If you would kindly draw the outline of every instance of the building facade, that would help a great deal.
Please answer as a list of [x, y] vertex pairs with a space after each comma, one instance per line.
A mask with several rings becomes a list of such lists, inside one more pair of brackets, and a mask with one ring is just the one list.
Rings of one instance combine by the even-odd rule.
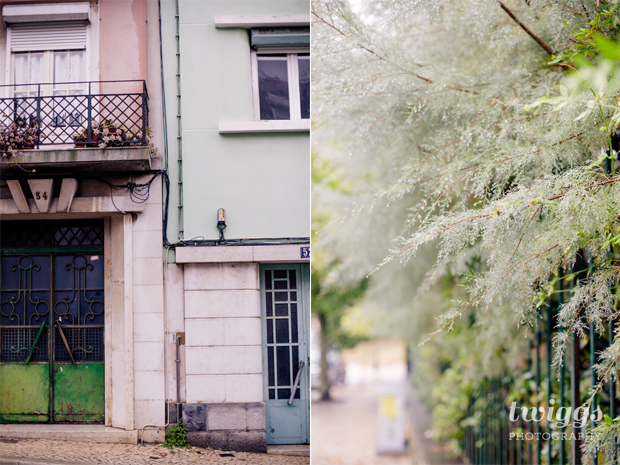
[[[64, 438], [136, 443], [145, 426], [144, 440], [163, 440], [166, 421], [165, 410], [161, 158], [157, 153], [162, 141], [161, 68], [157, 1], [3, 1], [0, 28], [0, 128], [2, 156], [0, 162], [0, 400], [0, 434], [58, 437], [53, 425], [62, 423], [76, 426]], [[42, 432], [40, 424], [51, 425]]]
[[[0, 388], [0, 434], [133, 443], [163, 440], [166, 427], [183, 417], [191, 444], [239, 450], [265, 451], [268, 444], [303, 444], [309, 442], [309, 96], [309, 5], [307, 1], [200, 2], [184, 0], [3, 1], [0, 28]], [[75, 426], [59, 434], [56, 424]]]
[[166, 211], [167, 239], [172, 244], [164, 270], [168, 330], [180, 335], [179, 396], [185, 426], [191, 443], [240, 450], [264, 451], [267, 444], [309, 444], [309, 233], [310, 229], [309, 116], [309, 3], [305, 1], [205, 2], [162, 0], [162, 33], [170, 187]]

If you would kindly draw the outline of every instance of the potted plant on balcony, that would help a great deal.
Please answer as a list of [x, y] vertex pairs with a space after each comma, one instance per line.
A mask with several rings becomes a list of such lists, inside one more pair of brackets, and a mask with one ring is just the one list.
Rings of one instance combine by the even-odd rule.
[[[126, 133], [131, 136], [126, 138], [129, 146], [143, 146], [143, 140], [142, 129], [133, 127]], [[146, 144], [149, 149], [149, 153], [153, 156], [157, 154], [158, 150], [152, 142], [152, 131], [150, 127], [146, 127], [144, 140]]]
[[83, 148], [85, 147], [86, 137], [87, 130], [85, 129], [74, 133], [72, 136], [72, 140], [73, 139], [75, 144], [75, 148]]
[[125, 132], [123, 125], [117, 123], [110, 119], [106, 119], [95, 124], [92, 128], [92, 139], [87, 142], [88, 129], [86, 128], [73, 134], [72, 137], [75, 143], [75, 147], [78, 148], [87, 146], [103, 148], [113, 146], [120, 146], [124, 145], [126, 141]]
[[38, 132], [39, 129], [36, 123], [29, 125], [21, 125], [15, 122], [7, 126], [0, 126], [0, 152], [3, 157], [12, 157], [18, 150], [29, 149], [34, 149], [37, 139], [43, 137]]

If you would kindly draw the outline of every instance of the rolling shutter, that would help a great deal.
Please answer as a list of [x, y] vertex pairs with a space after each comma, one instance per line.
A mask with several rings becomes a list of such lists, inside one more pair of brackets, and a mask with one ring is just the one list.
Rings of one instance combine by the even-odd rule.
[[294, 46], [299, 47], [305, 47], [309, 48], [310, 44], [310, 27], [289, 27], [287, 28], [253, 28], [250, 32], [250, 36], [251, 46], [256, 50], [261, 48], [288, 47]]
[[55, 50], [71, 50], [86, 49], [87, 37], [87, 23], [81, 22], [50, 22], [46, 23], [38, 23], [16, 24], [10, 27], [10, 52]]

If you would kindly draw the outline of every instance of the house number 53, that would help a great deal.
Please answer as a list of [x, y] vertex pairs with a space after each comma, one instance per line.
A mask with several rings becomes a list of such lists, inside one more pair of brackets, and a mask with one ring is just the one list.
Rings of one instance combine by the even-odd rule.
[[41, 195], [41, 193], [37, 191], [35, 194], [36, 199], [39, 200], [41, 199], [41, 197], [46, 200], [48, 199], [47, 192], [43, 192]]

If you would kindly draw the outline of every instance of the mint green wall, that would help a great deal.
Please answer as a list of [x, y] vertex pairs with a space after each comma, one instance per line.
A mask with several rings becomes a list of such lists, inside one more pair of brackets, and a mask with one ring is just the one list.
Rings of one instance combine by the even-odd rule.
[[[182, 171], [178, 169], [177, 121], [176, 9], [175, 0], [161, 0], [164, 71], [168, 128], [171, 194], [168, 235], [171, 242], [176, 241], [179, 225], [184, 232], [184, 239], [199, 237], [218, 239], [216, 209], [225, 207], [227, 216], [226, 239], [292, 237], [310, 237], [309, 133], [219, 135], [217, 128], [219, 122], [249, 122], [254, 120], [253, 109], [249, 32], [245, 29], [216, 29], [213, 20], [215, 15], [256, 15], [309, 14], [309, 0], [179, 0], [181, 63], [181, 133]], [[181, 174], [182, 178], [183, 217], [180, 226], [177, 220], [179, 199], [177, 183]]]

